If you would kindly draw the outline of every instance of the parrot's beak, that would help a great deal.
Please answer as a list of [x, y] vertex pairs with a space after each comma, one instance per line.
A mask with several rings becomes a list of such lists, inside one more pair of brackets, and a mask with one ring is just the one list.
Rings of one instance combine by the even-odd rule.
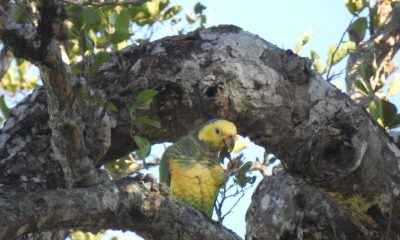
[[228, 151], [230, 152], [234, 149], [236, 137], [232, 135], [229, 136], [223, 139], [223, 142]]

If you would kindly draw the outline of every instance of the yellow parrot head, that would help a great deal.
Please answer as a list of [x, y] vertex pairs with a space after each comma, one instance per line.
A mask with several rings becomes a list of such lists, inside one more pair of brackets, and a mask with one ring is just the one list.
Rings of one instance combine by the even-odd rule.
[[198, 139], [207, 143], [213, 148], [220, 150], [225, 147], [226, 147], [228, 151], [232, 151], [235, 145], [235, 141], [237, 138], [237, 131], [236, 127], [233, 123], [226, 120], [216, 119], [217, 120], [212, 120], [206, 123], [204, 126], [200, 128], [198, 135]]

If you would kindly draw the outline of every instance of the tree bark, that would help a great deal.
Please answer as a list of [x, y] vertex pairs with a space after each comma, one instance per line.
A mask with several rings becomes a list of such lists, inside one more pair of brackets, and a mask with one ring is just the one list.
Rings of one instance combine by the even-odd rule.
[[30, 232], [54, 230], [59, 228], [66, 229], [76, 229], [97, 232], [104, 228], [108, 229], [113, 228], [135, 231], [147, 239], [241, 239], [232, 232], [224, 228], [193, 208], [185, 206], [177, 201], [168, 198], [168, 192], [160, 185], [150, 182], [140, 182], [130, 178], [126, 178], [115, 183], [100, 184], [95, 187], [53, 190], [34, 192], [13, 200], [12, 202], [7, 199], [0, 199], [2, 207], [0, 211], [0, 229], [0, 239], [12, 239]]
[[[258, 144], [264, 146], [282, 160], [284, 166], [290, 174], [318, 187], [308, 191], [321, 195], [319, 189], [323, 190], [332, 201], [325, 201], [325, 207], [344, 209], [361, 225], [353, 225], [356, 232], [377, 232], [382, 236], [396, 236], [400, 228], [400, 171], [398, 163], [400, 151], [387, 135], [385, 131], [372, 120], [366, 111], [311, 70], [311, 62], [288, 51], [282, 50], [261, 39], [234, 26], [221, 26], [213, 28], [198, 30], [187, 35], [165, 38], [147, 45], [127, 48], [113, 55], [111, 60], [102, 65], [94, 78], [88, 79], [78, 76], [90, 90], [100, 92], [106, 101], [115, 104], [119, 111], [113, 112], [100, 108], [104, 114], [96, 115], [97, 121], [85, 119], [87, 107], [75, 110], [82, 116], [75, 124], [84, 132], [90, 132], [99, 127], [103, 132], [110, 131], [109, 144], [93, 144], [101, 138], [107, 139], [107, 135], [88, 134], [82, 143], [94, 165], [113, 160], [137, 148], [131, 138], [132, 134], [145, 136], [153, 142], [174, 141], [206, 120], [217, 117], [229, 119], [235, 122], [241, 134], [248, 136]], [[46, 101], [51, 93], [40, 88], [13, 109], [10, 117], [0, 132], [0, 192], [6, 202], [20, 202], [28, 196], [40, 196], [38, 201], [30, 201], [32, 209], [37, 209], [37, 215], [46, 214], [47, 200], [58, 194], [74, 200], [73, 193], [79, 194], [81, 202], [105, 205], [99, 210], [95, 208], [90, 221], [83, 221], [82, 229], [115, 228], [146, 232], [139, 223], [144, 223], [149, 230], [156, 233], [148, 237], [157, 238], [158, 233], [171, 233], [171, 239], [179, 239], [183, 231], [190, 233], [193, 226], [182, 222], [182, 229], [171, 229], [171, 216], [179, 216], [174, 220], [197, 219], [198, 226], [211, 231], [201, 235], [219, 239], [219, 227], [205, 218], [197, 217], [199, 213], [179, 204], [163, 208], [154, 215], [140, 217], [133, 215], [136, 224], [127, 226], [121, 223], [128, 212], [133, 213], [139, 208], [147, 208], [144, 202], [137, 203], [134, 197], [123, 203], [127, 212], [117, 211], [112, 222], [107, 220], [102, 211], [110, 205], [101, 201], [103, 195], [84, 193], [108, 184], [108, 180], [80, 185], [66, 184], [65, 165], [60, 163], [59, 153], [55, 154], [54, 149], [54, 125], [48, 126], [49, 117]], [[143, 113], [161, 121], [161, 129], [138, 125], [131, 122], [127, 109], [139, 92], [149, 88], [155, 89], [159, 92], [150, 111]], [[59, 220], [47, 225], [37, 219], [21, 214], [21, 222], [34, 226], [23, 233], [70, 227], [63, 219], [68, 215], [48, 215]], [[176, 202], [157, 194], [147, 202], [152, 206], [166, 199], [171, 204]], [[265, 224], [270, 214], [254, 220], [249, 213], [247, 220], [254, 225]], [[9, 219], [16, 211], [12, 208], [1, 215], [1, 219]], [[74, 205], [80, 212], [88, 212], [88, 204]], [[7, 228], [15, 228], [10, 220], [3, 228], [2, 234], [8, 234]], [[114, 206], [119, 206], [117, 192], [114, 200], [109, 200]], [[262, 211], [262, 206], [257, 206], [251, 212]], [[267, 194], [259, 187], [257, 195]], [[248, 226], [249, 235], [256, 231]], [[226, 239], [238, 238], [231, 233]], [[303, 220], [304, 227], [313, 224]], [[100, 124], [104, 116], [108, 124]], [[68, 161], [80, 162], [75, 159], [63, 158]], [[66, 139], [63, 143], [67, 146], [71, 139]], [[142, 188], [137, 194], [147, 194]], [[260, 238], [269, 238], [261, 233]], [[105, 194], [111, 190], [106, 187]], [[187, 211], [188, 216], [181, 217]]]
[[342, 209], [325, 193], [299, 179], [294, 178], [284, 171], [279, 171], [277, 174], [264, 178], [257, 188], [253, 195], [251, 204], [246, 214], [247, 232], [246, 239], [327, 239], [374, 239], [376, 233], [368, 231], [358, 219]]

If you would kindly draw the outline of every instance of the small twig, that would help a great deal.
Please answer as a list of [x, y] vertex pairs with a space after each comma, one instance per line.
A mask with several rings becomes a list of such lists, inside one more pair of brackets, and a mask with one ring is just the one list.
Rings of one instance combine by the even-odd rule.
[[227, 211], [228, 212], [224, 214], [221, 218], [221, 223], [222, 223], [224, 219], [228, 214], [232, 213], [233, 208], [237, 205], [239, 201], [243, 198], [245, 194], [244, 195], [244, 190], [242, 189], [241, 191], [242, 195], [238, 198], [234, 205]]
[[327, 72], [326, 79], [329, 83], [332, 79], [329, 78], [330, 72], [334, 64], [333, 65], [334, 59], [334, 57], [336, 53], [339, 49], [340, 46], [343, 41], [344, 38], [346, 34], [350, 28], [355, 18], [359, 16], [355, 15], [351, 20], [348, 26], [344, 32], [343, 33], [335, 50], [332, 54], [331, 57], [331, 62], [329, 64], [328, 70]]

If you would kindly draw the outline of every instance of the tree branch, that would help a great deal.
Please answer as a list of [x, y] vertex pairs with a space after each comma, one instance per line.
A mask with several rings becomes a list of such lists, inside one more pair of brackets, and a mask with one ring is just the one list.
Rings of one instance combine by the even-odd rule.
[[[0, 239], [12, 239], [30, 232], [51, 230], [56, 228], [60, 229], [77, 229], [91, 231], [98, 231], [102, 229], [122, 228], [126, 230], [132, 230], [147, 238], [156, 239], [240, 239], [237, 235], [192, 208], [167, 197], [168, 193], [160, 185], [152, 183], [138, 182], [130, 178], [127, 178], [114, 184], [106, 185], [99, 185], [95, 187], [72, 189], [43, 191], [12, 199], [0, 199], [2, 207], [0, 211]], [[162, 220], [167, 217], [168, 221]]]
[[[99, 123], [91, 128], [87, 127], [87, 133], [95, 132], [99, 136], [103, 136], [108, 139], [100, 138], [98, 142], [103, 149], [94, 153], [89, 151], [86, 146], [84, 135], [85, 121], [82, 119], [86, 116], [82, 112], [90, 113], [89, 118], [97, 119], [100, 114], [99, 107], [94, 106], [83, 108], [79, 101], [79, 95], [81, 92], [84, 84], [75, 76], [71, 72], [69, 68], [62, 60], [59, 45], [54, 36], [64, 20], [65, 10], [59, 1], [47, 0], [49, 1], [37, 1], [37, 5], [40, 16], [40, 20], [37, 29], [30, 25], [20, 25], [12, 21], [9, 15], [0, 7], [0, 36], [5, 43], [21, 56], [31, 60], [39, 67], [47, 95], [50, 120], [49, 124], [52, 130], [52, 135], [51, 142], [53, 153], [55, 157], [62, 167], [65, 177], [66, 182], [69, 187], [81, 184], [94, 184], [101, 181], [94, 166], [98, 154], [103, 155], [109, 145], [110, 125], [107, 117], [103, 118], [98, 121], [91, 121]], [[24, 32], [27, 28], [31, 32]], [[22, 41], [22, 46], [18, 44]], [[23, 54], [19, 53], [22, 50]]]
[[350, 214], [345, 210], [341, 209], [327, 194], [322, 192], [316, 188], [305, 183], [302, 180], [294, 178], [284, 171], [279, 171], [278, 173], [264, 178], [255, 191], [252, 198], [252, 202], [246, 214], [247, 232], [246, 239], [263, 239], [268, 233], [268, 239], [342, 239], [346, 238], [351, 239], [375, 239], [373, 234], [355, 217]]
[[86, 1], [76, 0], [63, 0], [61, 1], [67, 4], [69, 4], [83, 6], [103, 7], [107, 6], [111, 6], [138, 5], [143, 3], [147, 1], [145, 0], [132, 0], [112, 1], [104, 1], [102, 2], [90, 0]]

